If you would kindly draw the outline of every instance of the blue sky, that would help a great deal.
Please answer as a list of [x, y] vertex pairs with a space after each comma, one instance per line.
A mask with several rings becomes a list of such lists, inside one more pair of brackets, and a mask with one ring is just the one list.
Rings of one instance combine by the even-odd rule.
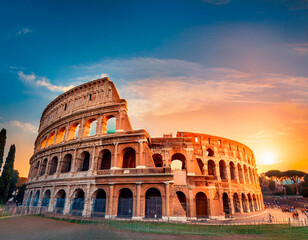
[[[292, 104], [292, 110], [286, 110], [285, 115], [293, 115], [295, 119], [290, 119], [286, 122], [259, 124], [260, 128], [248, 127], [245, 132], [251, 139], [215, 125], [215, 118], [211, 123], [213, 128], [201, 128], [201, 125], [182, 122], [182, 130], [195, 130], [192, 126], [208, 133], [226, 136], [249, 144], [262, 136], [277, 136], [284, 129], [295, 128], [302, 133], [307, 130], [303, 125], [295, 127], [288, 122], [295, 121], [303, 123], [308, 122], [307, 106], [308, 100], [308, 0], [239, 1], [234, 0], [151, 1], [27, 1], [1, 0], [0, 8], [0, 126], [7, 128], [9, 136], [8, 142], [17, 144], [17, 165], [21, 166], [27, 163], [31, 153], [41, 113], [46, 105], [54, 98], [68, 88], [106, 75], [116, 84], [122, 97], [128, 100], [133, 126], [148, 129], [155, 136], [167, 131], [176, 131], [173, 124], [159, 121], [163, 115], [166, 120], [171, 114], [205, 113], [214, 105], [219, 109], [232, 108], [234, 112], [253, 107], [271, 112], [281, 112], [276, 105]], [[273, 125], [280, 126], [278, 130], [267, 130]], [[207, 124], [208, 118], [204, 116], [203, 121]], [[215, 110], [213, 114], [222, 117]], [[156, 122], [160, 129], [154, 127]]]

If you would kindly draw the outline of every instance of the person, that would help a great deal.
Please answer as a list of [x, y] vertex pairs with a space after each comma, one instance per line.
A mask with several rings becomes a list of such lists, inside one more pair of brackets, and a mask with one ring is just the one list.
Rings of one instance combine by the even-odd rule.
[[272, 216], [269, 212], [269, 223], [272, 223]]

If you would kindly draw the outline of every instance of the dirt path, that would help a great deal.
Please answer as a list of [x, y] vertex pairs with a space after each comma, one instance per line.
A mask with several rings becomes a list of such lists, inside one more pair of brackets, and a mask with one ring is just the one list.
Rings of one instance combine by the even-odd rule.
[[56, 240], [60, 239], [71, 240], [79, 240], [93, 239], [97, 240], [106, 239], [110, 240], [113, 239], [137, 239], [146, 240], [151, 239], [170, 240], [191, 239], [189, 240], [209, 239], [213, 240], [224, 239], [255, 239], [256, 235], [234, 235], [227, 237], [214, 237], [191, 235], [180, 236], [176, 235], [155, 234], [147, 233], [125, 231], [119, 230], [115, 231], [103, 225], [79, 224], [56, 220], [35, 216], [26, 216], [22, 217], [14, 217], [0, 220], [0, 240], [42, 240], [40, 239], [48, 240]]

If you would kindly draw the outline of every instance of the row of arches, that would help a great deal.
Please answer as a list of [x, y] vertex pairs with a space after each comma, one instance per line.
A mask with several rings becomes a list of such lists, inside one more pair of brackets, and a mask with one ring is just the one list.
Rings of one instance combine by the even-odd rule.
[[[65, 154], [60, 163], [58, 157], [54, 156], [50, 161], [46, 158], [41, 161], [40, 160], [35, 163], [33, 168], [30, 171], [30, 177], [32, 178], [41, 176], [45, 174], [50, 175], [54, 175], [57, 171], [60, 173], [67, 173], [73, 170], [77, 172], [88, 171], [91, 166], [91, 154], [87, 151], [83, 151], [73, 162], [73, 157], [71, 153]], [[123, 149], [121, 153], [122, 159], [122, 168], [136, 168], [136, 152], [132, 147], [128, 147]], [[102, 170], [111, 169], [111, 151], [107, 149], [103, 149], [105, 150], [100, 151], [98, 158], [98, 165], [97, 169]]]
[[53, 144], [57, 144], [62, 142], [66, 140], [70, 140], [77, 139], [80, 137], [89, 137], [101, 132], [102, 134], [115, 133], [116, 129], [116, 117], [112, 115], [108, 115], [103, 119], [101, 123], [99, 122], [97, 118], [91, 118], [87, 120], [83, 126], [81, 126], [81, 122], [79, 121], [72, 124], [68, 127], [61, 127], [57, 132], [55, 131], [51, 132], [48, 136], [43, 137], [43, 139], [38, 149], [42, 149], [48, 147]]
[[[83, 216], [83, 212], [85, 207], [85, 192], [81, 189], [76, 189], [72, 196], [69, 200], [65, 191], [66, 190], [60, 189], [55, 195], [55, 203], [52, 210], [53, 211], [58, 214], [64, 214], [65, 207], [66, 201], [70, 201], [69, 214], [75, 216]], [[160, 191], [156, 188], [149, 188], [145, 194], [145, 218], [162, 218], [162, 197]], [[122, 188], [119, 192], [118, 199], [117, 218], [133, 218], [133, 202], [134, 200], [132, 191], [128, 188]], [[91, 207], [91, 217], [99, 217], [104, 218], [106, 214], [106, 198], [107, 200], [106, 192], [102, 189], [97, 189], [93, 194], [92, 198]], [[34, 195], [32, 200], [32, 191], [31, 191], [27, 201], [27, 206], [39, 207], [40, 200], [40, 190], [37, 190]], [[43, 195], [43, 198], [41, 202], [40, 207], [49, 207], [50, 202], [51, 198], [51, 194], [50, 190], [46, 190]]]

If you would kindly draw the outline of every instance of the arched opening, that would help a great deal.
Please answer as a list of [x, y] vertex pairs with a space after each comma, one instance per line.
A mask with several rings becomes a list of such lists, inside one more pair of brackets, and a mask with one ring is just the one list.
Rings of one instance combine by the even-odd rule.
[[237, 193], [234, 193], [233, 197], [233, 201], [234, 211], [236, 212], [240, 212], [240, 203], [239, 198]]
[[102, 189], [98, 189], [95, 194], [95, 197], [93, 201], [93, 205], [92, 212], [91, 216], [94, 217], [104, 218], [105, 217], [106, 205], [106, 192]]
[[102, 170], [109, 169], [111, 168], [111, 152], [107, 149], [103, 150], [102, 150], [99, 155], [101, 160], [100, 168], [98, 169]]
[[96, 131], [97, 124], [97, 120], [94, 118], [89, 119], [86, 123], [85, 123], [83, 136], [86, 137], [90, 136], [95, 135]]
[[242, 200], [242, 204], [243, 210], [245, 212], [247, 212], [247, 201], [246, 197], [244, 193], [243, 192], [241, 196]]
[[215, 176], [216, 174], [216, 169], [215, 162], [213, 160], [209, 160], [208, 163], [208, 175]]
[[44, 191], [46, 192], [44, 193], [42, 201], [41, 206], [44, 207], [48, 208], [50, 200], [51, 193], [50, 190], [46, 190], [48, 191]]
[[59, 190], [56, 195], [56, 203], [54, 209], [55, 213], [59, 214], [63, 214], [65, 204], [66, 194], [64, 190]]
[[253, 212], [253, 204], [252, 199], [250, 193], [248, 195], [248, 200], [250, 212]]
[[71, 168], [72, 159], [72, 155], [70, 154], [66, 154], [63, 159], [63, 162], [61, 172], [62, 173], [70, 172]]
[[80, 155], [79, 164], [79, 171], [88, 171], [90, 166], [90, 153], [86, 151], [85, 151]]
[[198, 158], [196, 158], [198, 165], [199, 168], [202, 175], [204, 174], [204, 164], [202, 160]]
[[[180, 153], [176, 153], [172, 155], [171, 162], [171, 168], [172, 170], [179, 169], [186, 169], [186, 159], [184, 155]], [[181, 165], [178, 161], [181, 161], [182, 164]], [[176, 162], [173, 163], [173, 161], [177, 161]]]
[[230, 169], [230, 175], [231, 179], [235, 180], [236, 176], [235, 175], [235, 166], [233, 162], [231, 162], [229, 163]]
[[37, 190], [34, 196], [33, 203], [32, 201], [32, 206], [37, 207], [39, 202], [40, 193], [39, 189], [38, 192]]
[[55, 136], [55, 132], [52, 132], [49, 137], [47, 144], [47, 148], [48, 147], [53, 144], [53, 143]]
[[45, 148], [47, 141], [47, 135], [43, 140], [41, 144], [41, 149]]
[[112, 115], [105, 117], [104, 121], [103, 119], [103, 123], [102, 126], [103, 124], [102, 131], [103, 129], [103, 134], [108, 134], [117, 132], [116, 131], [116, 117], [115, 117]]
[[196, 217], [199, 218], [204, 218], [208, 216], [208, 212], [207, 199], [207, 195], [202, 192], [198, 192], [200, 193], [197, 193], [195, 198], [196, 204]]
[[151, 188], [147, 190], [145, 197], [145, 217], [148, 218], [162, 218], [162, 199], [161, 194], [159, 190], [155, 188]]
[[136, 166], [136, 154], [134, 149], [132, 148], [125, 148], [122, 152], [123, 159], [123, 163], [122, 168], [135, 168]]
[[65, 131], [65, 127], [61, 128], [58, 132], [56, 139], [56, 142], [57, 144], [63, 142], [64, 138]]
[[222, 199], [223, 201], [223, 210], [226, 215], [230, 214], [229, 201], [229, 199], [227, 193], [223, 193]]
[[81, 189], [77, 189], [76, 191], [75, 189], [74, 195], [73, 202], [72, 202], [70, 211], [71, 215], [76, 216], [82, 216], [82, 212], [84, 208], [84, 201], [85, 195], [83, 190]]
[[79, 131], [80, 125], [77, 121], [77, 123], [75, 123], [70, 127], [68, 135], [68, 140], [77, 139], [79, 134]]
[[210, 157], [210, 156], [214, 156], [214, 151], [210, 148], [209, 147], [206, 151], [206, 155]]
[[243, 182], [243, 173], [242, 168], [240, 164], [238, 164], [238, 174], [239, 180], [242, 184]]
[[257, 211], [258, 210], [257, 201], [255, 194], [253, 194], [253, 198], [252, 196], [253, 200], [253, 202], [255, 211]]
[[120, 218], [132, 218], [133, 210], [133, 195], [130, 189], [126, 188], [124, 188], [120, 190], [118, 201], [118, 208], [117, 217]]
[[35, 164], [34, 170], [33, 168], [33, 172], [32, 175], [33, 173], [32, 177], [36, 177], [38, 174], [39, 167], [40, 165], [40, 161], [36, 161], [38, 162]]
[[254, 181], [253, 180], [253, 176], [251, 170], [251, 169], [249, 166], [248, 173], [249, 171], [250, 182], [253, 183]]
[[27, 207], [29, 207], [32, 199], [32, 191], [31, 191], [27, 201]]
[[179, 201], [180, 202], [183, 209], [185, 213], [185, 215], [187, 214], [187, 210], [186, 197], [184, 193], [180, 191], [177, 191], [176, 194]]
[[163, 167], [163, 163], [162, 156], [159, 154], [155, 154], [153, 155], [153, 159], [155, 166], [156, 167]]
[[249, 182], [248, 170], [245, 164], [244, 167], [244, 173], [246, 184]]
[[56, 173], [57, 168], [58, 164], [58, 156], [57, 158], [56, 156], [52, 158], [50, 165], [49, 175], [54, 175], [52, 174]]
[[220, 176], [222, 180], [223, 178], [223, 180], [227, 179], [226, 165], [224, 161], [222, 159], [219, 163]]
[[47, 159], [44, 159], [41, 165], [40, 174], [40, 176], [44, 175], [46, 171], [47, 161]]

